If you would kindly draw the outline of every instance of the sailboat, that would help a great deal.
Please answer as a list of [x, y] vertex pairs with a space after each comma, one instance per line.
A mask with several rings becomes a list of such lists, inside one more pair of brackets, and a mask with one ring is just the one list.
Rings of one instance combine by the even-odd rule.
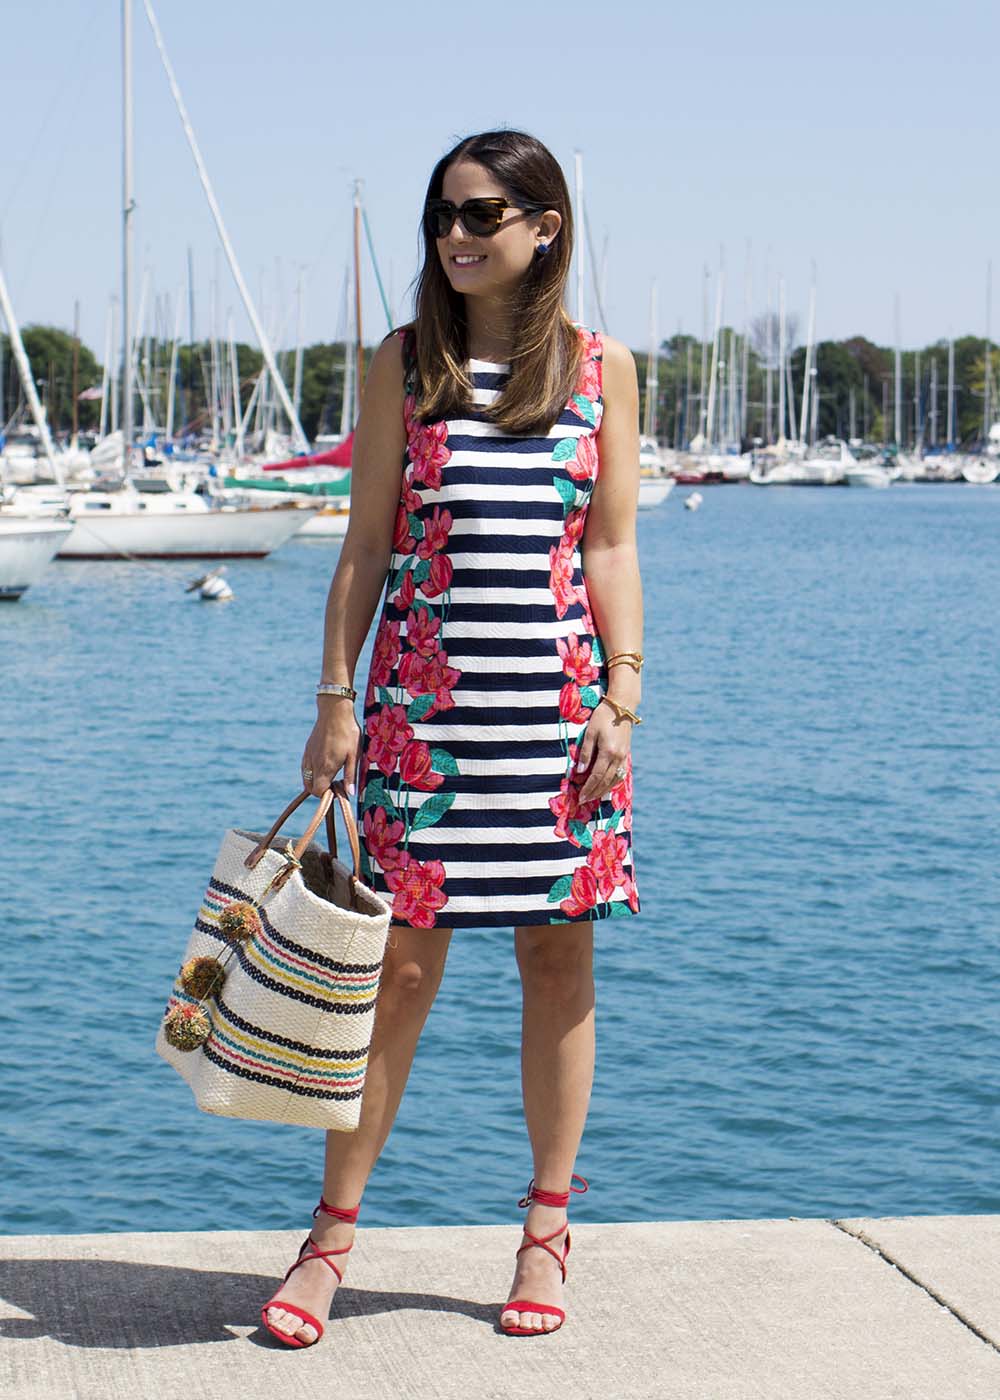
[[[78, 559], [263, 558], [298, 532], [308, 508], [219, 505], [193, 490], [139, 491], [131, 476], [133, 464], [135, 368], [131, 328], [132, 272], [132, 0], [122, 0], [123, 73], [122, 252], [122, 395], [121, 488], [114, 490], [88, 490], [71, 493], [67, 506], [75, 528], [59, 548], [58, 557]], [[306, 447], [306, 441], [266, 336], [243, 280], [166, 52], [150, 0], [142, 0], [178, 111], [232, 272], [261, 345], [264, 358], [299, 442]]]

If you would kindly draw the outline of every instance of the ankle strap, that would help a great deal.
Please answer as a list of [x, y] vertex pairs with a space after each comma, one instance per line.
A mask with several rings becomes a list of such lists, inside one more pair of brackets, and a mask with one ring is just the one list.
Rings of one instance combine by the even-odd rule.
[[[534, 1179], [530, 1182], [529, 1187], [525, 1195], [517, 1204], [522, 1208], [528, 1208], [533, 1202], [548, 1206], [558, 1208], [564, 1208], [568, 1206], [571, 1194], [584, 1194], [589, 1188], [589, 1183], [581, 1176], [574, 1173], [571, 1179], [569, 1191], [559, 1193], [542, 1190], [535, 1185]], [[579, 1181], [581, 1186], [573, 1186], [573, 1181]]]
[[341, 1209], [331, 1206], [322, 1198], [313, 1212], [314, 1219], [321, 1212], [334, 1217], [341, 1221], [348, 1223], [356, 1223], [360, 1209], [360, 1203], [352, 1209]]

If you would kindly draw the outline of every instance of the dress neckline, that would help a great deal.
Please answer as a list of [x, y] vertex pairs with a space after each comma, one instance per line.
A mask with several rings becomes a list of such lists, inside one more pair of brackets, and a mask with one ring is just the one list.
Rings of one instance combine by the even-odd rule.
[[510, 369], [510, 362], [501, 362], [491, 361], [470, 356], [468, 362], [470, 366], [480, 365], [492, 369]]

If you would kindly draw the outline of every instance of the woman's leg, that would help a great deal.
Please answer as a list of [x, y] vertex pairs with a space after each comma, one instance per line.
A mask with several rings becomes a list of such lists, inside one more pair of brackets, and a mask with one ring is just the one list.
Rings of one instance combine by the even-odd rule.
[[[355, 1133], [327, 1132], [323, 1195], [330, 1205], [350, 1209], [360, 1201], [369, 1175], [391, 1131], [410, 1070], [419, 1037], [441, 981], [451, 934], [447, 929], [392, 928], [385, 955], [359, 1125]], [[297, 1269], [280, 1291], [281, 1296], [321, 1319], [327, 1318], [337, 1279], [326, 1263], [318, 1259]], [[310, 1231], [321, 1249], [341, 1249], [351, 1244], [355, 1227], [320, 1212]], [[271, 1324], [305, 1342], [315, 1341], [315, 1331], [294, 1314], [277, 1306], [267, 1309]], [[345, 1258], [334, 1260], [342, 1270]]]
[[[593, 925], [589, 923], [517, 928], [515, 941], [523, 993], [522, 1046], [522, 1084], [525, 1114], [533, 1156], [533, 1175], [538, 1188], [556, 1193], [568, 1190], [588, 1110], [593, 1077], [595, 1045], [594, 1030]], [[560, 1271], [554, 1259], [542, 1249], [528, 1249], [519, 1256], [509, 1300], [519, 1297], [560, 1306], [562, 1293]], [[566, 1224], [566, 1211], [534, 1203], [529, 1210], [524, 1228], [543, 1238]], [[552, 1328], [560, 1321], [554, 1314], [522, 1314], [519, 1325], [517, 1311], [502, 1314], [503, 1324]], [[562, 1232], [551, 1241], [552, 1248], [561, 1253], [565, 1236]]]

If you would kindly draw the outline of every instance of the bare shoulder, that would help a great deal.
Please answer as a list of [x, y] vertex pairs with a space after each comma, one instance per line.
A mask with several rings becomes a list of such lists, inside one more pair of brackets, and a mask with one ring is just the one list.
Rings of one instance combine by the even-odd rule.
[[603, 350], [603, 379], [605, 400], [617, 404], [622, 402], [627, 403], [638, 398], [638, 380], [635, 360], [631, 350], [621, 341], [613, 337], [602, 333], [601, 339]]
[[395, 395], [402, 399], [403, 385], [403, 355], [402, 336], [395, 330], [383, 339], [377, 348], [369, 365], [366, 380], [366, 395], [373, 390], [380, 399], [384, 395]]

